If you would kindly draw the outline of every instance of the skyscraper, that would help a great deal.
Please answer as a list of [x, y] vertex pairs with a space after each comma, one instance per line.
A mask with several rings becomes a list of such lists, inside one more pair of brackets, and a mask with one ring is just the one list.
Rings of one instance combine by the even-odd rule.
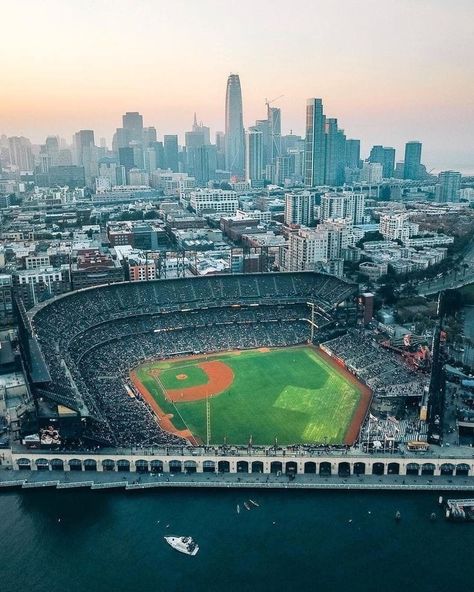
[[8, 137], [10, 161], [12, 165], [17, 167], [21, 171], [33, 171], [34, 167], [34, 161], [30, 139], [23, 137]]
[[129, 141], [143, 142], [143, 118], [141, 114], [137, 112], [127, 112], [122, 116], [123, 124], [123, 128], [128, 131]]
[[347, 167], [355, 169], [360, 167], [360, 140], [356, 139], [347, 139], [345, 147], [345, 163]]
[[242, 178], [244, 175], [245, 153], [245, 139], [243, 123], [243, 113], [241, 88], [239, 75], [230, 73], [227, 83], [225, 113], [225, 119], [226, 127], [225, 131], [226, 155], [226, 168], [231, 174]]
[[369, 157], [369, 163], [378, 163], [382, 165], [383, 169], [382, 173], [384, 178], [388, 179], [393, 177], [394, 173], [395, 165], [395, 149], [390, 147], [384, 147], [380, 145], [376, 145], [372, 147]]
[[164, 135], [164, 156], [165, 164], [166, 168], [170, 169], [174, 172], [178, 172], [178, 135]]
[[322, 100], [317, 98], [312, 98], [307, 100], [306, 115], [306, 134], [305, 157], [305, 185], [310, 186], [323, 185], [325, 182], [325, 116], [323, 110]]
[[277, 158], [282, 155], [281, 152], [281, 110], [278, 108], [270, 107], [268, 104], [267, 109], [267, 118], [269, 123], [271, 139], [271, 145], [270, 162], [272, 163]]
[[325, 135], [325, 184], [332, 185], [342, 185], [344, 181], [345, 153], [345, 148], [346, 138], [344, 132], [338, 128], [337, 119], [333, 118], [326, 118]]
[[422, 144], [418, 141], [413, 141], [406, 143], [405, 148], [404, 173], [404, 179], [416, 180], [420, 178], [420, 172]]
[[263, 181], [264, 177], [263, 150], [263, 133], [256, 127], [250, 127], [247, 134], [246, 159], [246, 180], [250, 182], [253, 186], [257, 183]]

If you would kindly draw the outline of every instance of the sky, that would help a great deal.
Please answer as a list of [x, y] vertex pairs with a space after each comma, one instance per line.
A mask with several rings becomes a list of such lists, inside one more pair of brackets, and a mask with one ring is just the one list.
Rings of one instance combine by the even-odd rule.
[[72, 134], [79, 129], [95, 129], [97, 143], [103, 135], [109, 142], [125, 111], [141, 111], [145, 125], [155, 125], [159, 137], [170, 132], [182, 136], [191, 126], [194, 112], [213, 132], [224, 129], [224, 105], [227, 75], [231, 72], [240, 74], [246, 127], [265, 116], [265, 100], [284, 95], [273, 104], [282, 109], [282, 133], [304, 134], [306, 98], [322, 97], [326, 114], [337, 119], [349, 138], [360, 138], [364, 158], [374, 143], [397, 147], [397, 160], [403, 160], [403, 143], [415, 139], [423, 142], [423, 160], [428, 169], [453, 169], [474, 174], [474, 0], [69, 0], [0, 0], [1, 29], [0, 44], [0, 134], [29, 136], [34, 143], [43, 143], [47, 134], [59, 134], [70, 142]]

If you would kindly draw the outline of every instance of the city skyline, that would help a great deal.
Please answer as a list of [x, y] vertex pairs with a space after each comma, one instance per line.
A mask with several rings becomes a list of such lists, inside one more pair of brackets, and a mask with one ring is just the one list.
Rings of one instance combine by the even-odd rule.
[[[473, 172], [474, 81], [465, 75], [462, 65], [470, 61], [470, 24], [474, 9], [470, 3], [458, 1], [447, 12], [440, 1], [361, 3], [342, 2], [345, 18], [341, 20], [334, 10], [320, 3], [298, 2], [296, 8], [277, 2], [277, 15], [267, 9], [267, 4], [243, 2], [222, 14], [216, 1], [200, 2], [198, 7], [186, 2], [163, 3], [137, 2], [135, 11], [129, 12], [130, 2], [105, 2], [94, 3], [94, 20], [88, 19], [78, 2], [65, 5], [52, 0], [38, 5], [26, 0], [3, 10], [8, 27], [0, 43], [6, 54], [21, 24], [23, 42], [17, 45], [16, 59], [3, 65], [3, 94], [0, 103], [0, 134], [29, 136], [34, 143], [43, 143], [47, 135], [57, 134], [69, 140], [78, 129], [94, 129], [96, 138], [107, 137], [108, 144], [125, 111], [140, 111], [146, 124], [155, 126], [159, 136], [178, 133], [181, 142], [185, 131], [190, 129], [194, 111], [213, 133], [224, 130], [225, 78], [232, 72], [239, 73], [242, 86], [244, 126], [247, 130], [266, 115], [265, 99], [285, 95], [274, 105], [282, 109], [282, 133], [304, 134], [306, 99], [321, 96], [328, 116], [335, 117], [348, 138], [361, 138], [364, 157], [373, 145], [395, 146], [399, 155], [407, 141], [418, 139], [424, 144], [424, 160], [429, 168]], [[86, 23], [91, 44], [74, 37]], [[254, 19], [247, 18], [246, 10], [252, 5]], [[122, 43], [131, 36], [135, 39], [132, 46]], [[310, 26], [315, 18], [325, 26]], [[42, 43], [37, 43], [37, 32], [42, 31]], [[383, 4], [383, 15], [375, 10]]]

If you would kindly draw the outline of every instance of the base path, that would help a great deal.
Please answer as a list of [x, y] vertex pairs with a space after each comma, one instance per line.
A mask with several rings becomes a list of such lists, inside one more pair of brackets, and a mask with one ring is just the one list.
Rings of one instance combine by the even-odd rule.
[[355, 386], [360, 392], [360, 400], [352, 416], [351, 420], [344, 437], [344, 444], [349, 445], [353, 445], [359, 436], [360, 428], [365, 418], [371, 404], [373, 394], [372, 390], [358, 379], [342, 365], [338, 363], [321, 349], [317, 349], [319, 355], [329, 364], [336, 369], [339, 373], [343, 375], [346, 380]]
[[165, 394], [168, 400], [176, 403], [194, 401], [202, 399], [220, 394], [229, 388], [232, 384], [234, 380], [234, 375], [232, 369], [222, 361], [215, 360], [213, 361], [207, 361], [197, 364], [207, 375], [209, 379], [206, 384], [180, 389], [166, 389]]
[[167, 432], [186, 439], [193, 445], [199, 445], [199, 441], [195, 438], [190, 430], [178, 430], [172, 423], [173, 414], [166, 414], [160, 407], [154, 398], [142, 384], [134, 371], [130, 372], [130, 378], [134, 386], [143, 398], [148, 404], [157, 416], [160, 427]]

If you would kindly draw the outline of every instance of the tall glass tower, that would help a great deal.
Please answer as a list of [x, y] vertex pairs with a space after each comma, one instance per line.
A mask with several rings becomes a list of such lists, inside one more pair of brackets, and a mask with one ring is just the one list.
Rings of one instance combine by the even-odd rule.
[[242, 97], [239, 74], [230, 74], [227, 82], [225, 124], [225, 145], [226, 169], [230, 171], [231, 175], [243, 178], [245, 165], [245, 139], [243, 123]]
[[323, 110], [322, 100], [318, 98], [312, 98], [307, 100], [306, 113], [306, 128], [305, 151], [305, 185], [312, 186], [323, 185], [325, 181], [325, 129], [326, 119]]

